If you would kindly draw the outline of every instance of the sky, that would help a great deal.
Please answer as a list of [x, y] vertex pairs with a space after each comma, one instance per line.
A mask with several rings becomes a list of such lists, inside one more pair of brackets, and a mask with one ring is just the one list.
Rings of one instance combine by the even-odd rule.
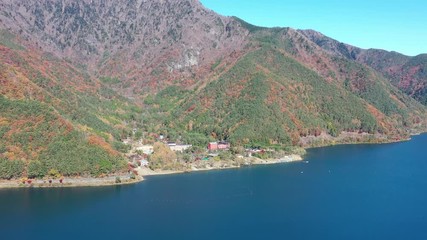
[[298, 29], [312, 29], [320, 32], [339, 41], [363, 48], [376, 48], [399, 52], [410, 56], [414, 56], [423, 53], [427, 53], [427, 0], [292, 0], [200, 0], [204, 6], [226, 16], [236, 16], [252, 24], [267, 27], [290, 27]]

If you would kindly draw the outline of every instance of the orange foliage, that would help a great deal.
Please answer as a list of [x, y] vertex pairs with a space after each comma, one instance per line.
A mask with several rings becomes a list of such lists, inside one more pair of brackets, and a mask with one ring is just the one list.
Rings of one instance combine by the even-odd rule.
[[102, 148], [108, 152], [109, 154], [117, 156], [119, 153], [115, 150], [113, 149], [109, 143], [105, 142], [106, 141], [102, 138], [98, 136], [92, 135], [91, 134], [88, 138], [88, 143], [94, 145], [98, 146]]
[[394, 100], [401, 108], [405, 108], [406, 106], [403, 102], [396, 97], [396, 95], [392, 94], [388, 95], [390, 96], [390, 98]]
[[65, 127], [66, 131], [66, 133], [70, 133], [74, 128], [72, 124], [66, 120], [62, 118], [59, 119], [60, 125], [61, 127]]
[[378, 123], [381, 127], [387, 131], [388, 131], [394, 128], [393, 127], [387, 120], [386, 116], [376, 108], [373, 105], [369, 104], [368, 103], [367, 109], [376, 119]]

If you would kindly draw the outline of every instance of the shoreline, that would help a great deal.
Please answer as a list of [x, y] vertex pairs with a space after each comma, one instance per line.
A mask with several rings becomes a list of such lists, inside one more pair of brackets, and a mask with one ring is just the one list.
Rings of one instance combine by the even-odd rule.
[[201, 172], [215, 170], [219, 170], [236, 169], [251, 166], [266, 165], [270, 165], [286, 163], [300, 162], [303, 161], [303, 157], [299, 155], [294, 154], [285, 157], [282, 159], [270, 159], [262, 160], [264, 159], [253, 158], [255, 161], [249, 163], [243, 163], [239, 165], [228, 165], [199, 168], [194, 167], [193, 165], [191, 169], [183, 170], [161, 170], [157, 171], [146, 168], [141, 168], [135, 170], [140, 171], [142, 177], [164, 175], [179, 174], [197, 172]]
[[[303, 146], [304, 150], [328, 147], [347, 145], [380, 145], [397, 143], [401, 143], [409, 141], [411, 141], [414, 136], [418, 136], [420, 135], [427, 134], [427, 131], [413, 131], [405, 138], [398, 139], [394, 139], [380, 138], [381, 137], [373, 138], [378, 141], [370, 141], [373, 139], [359, 138], [361, 139], [353, 138], [348, 138], [349, 142], [344, 141], [340, 141], [336, 142], [335, 141], [334, 139], [323, 139], [323, 140], [327, 140], [322, 142], [321, 138], [317, 145], [313, 145]], [[350, 141], [352, 140], [357, 140], [355, 141]], [[364, 136], [368, 136], [369, 138], [369, 135]]]
[[[70, 177], [64, 178], [63, 183], [59, 183], [58, 179], [54, 180], [54, 182], [50, 184], [46, 180], [38, 179], [32, 179], [32, 184], [25, 183], [24, 185], [19, 179], [7, 180], [0, 180], [0, 190], [5, 189], [39, 188], [49, 188], [92, 187], [96, 187], [117, 186], [135, 184], [144, 181], [144, 177], [148, 176], [165, 175], [189, 173], [194, 172], [216, 170], [235, 169], [248, 166], [257, 165], [268, 165], [297, 162], [303, 161], [303, 156], [294, 154], [283, 157], [285, 159], [266, 159], [266, 160], [255, 158], [251, 158], [250, 161], [246, 158], [247, 161], [236, 165], [228, 165], [229, 163], [219, 166], [201, 167], [199, 168], [192, 166], [188, 169], [184, 170], [159, 170], [155, 171], [145, 167], [141, 168], [135, 169], [138, 173], [135, 179], [131, 179], [129, 174], [125, 175], [112, 175], [108, 177], [98, 178], [94, 178]], [[413, 136], [424, 134], [426, 132], [416, 132], [418, 133], [413, 133], [406, 139], [383, 141], [385, 142], [364, 142], [338, 143], [330, 143], [323, 145], [307, 147], [303, 149], [309, 149], [342, 145], [363, 144], [389, 144], [410, 141]], [[116, 177], [121, 179], [120, 183], [115, 182]]]
[[[138, 183], [144, 180], [143, 176], [138, 176], [134, 179], [130, 179], [130, 175], [118, 175], [116, 176], [112, 176], [100, 178], [83, 177], [68, 177], [64, 178], [62, 183], [59, 182], [59, 179], [52, 180], [52, 183], [49, 183], [48, 180], [38, 179], [31, 179], [31, 183], [22, 183], [22, 181], [18, 179], [8, 180], [0, 180], [0, 190], [5, 189], [11, 189], [42, 188], [60, 188], [83, 187], [94, 187], [115, 186], [126, 185]], [[116, 183], [116, 177], [119, 177], [121, 181], [120, 183]]]
[[[270, 165], [284, 163], [289, 163], [302, 161], [304, 159], [299, 155], [290, 155], [280, 159], [269, 159], [265, 160], [252, 158], [253, 161], [244, 163], [237, 165], [224, 165], [200, 168], [192, 167], [186, 170], [152, 170], [146, 167], [140, 167], [135, 169], [138, 173], [135, 179], [131, 179], [129, 174], [125, 175], [114, 175], [102, 178], [94, 178], [70, 177], [64, 178], [61, 184], [57, 178], [50, 183], [46, 180], [38, 179], [32, 179], [31, 185], [27, 183], [23, 184], [21, 180], [17, 179], [9, 180], [0, 180], [0, 190], [5, 189], [24, 189], [35, 188], [33, 189], [42, 188], [62, 188], [85, 187], [96, 187], [117, 186], [135, 184], [144, 181], [144, 177], [162, 175], [167, 175], [206, 171], [217, 170], [235, 169], [248, 166], [263, 165]], [[120, 177], [121, 183], [115, 183], [116, 177]]]
[[331, 143], [327, 143], [323, 145], [321, 144], [313, 146], [307, 146], [303, 147], [305, 150], [321, 148], [338, 146], [355, 145], [382, 145], [398, 143], [402, 143], [407, 142], [412, 140], [412, 136], [417, 136], [425, 133], [420, 133], [422, 134], [411, 135], [411, 137], [406, 138], [399, 140], [393, 140], [378, 142], [363, 141], [357, 142], [348, 142], [350, 143], [343, 142]]

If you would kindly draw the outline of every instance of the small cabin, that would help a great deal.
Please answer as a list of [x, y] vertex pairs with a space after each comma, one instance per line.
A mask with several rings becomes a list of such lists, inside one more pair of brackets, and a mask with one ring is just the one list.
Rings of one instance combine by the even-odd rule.
[[146, 167], [150, 166], [149, 165], [149, 162], [145, 159], [141, 160], [140, 161], [141, 166]]
[[214, 151], [218, 150], [218, 142], [210, 142], [208, 145], [208, 150], [210, 151]]

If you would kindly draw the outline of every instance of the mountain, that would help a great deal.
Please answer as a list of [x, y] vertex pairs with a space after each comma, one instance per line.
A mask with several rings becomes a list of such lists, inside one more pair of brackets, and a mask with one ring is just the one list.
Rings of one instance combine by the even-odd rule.
[[211, 64], [221, 58], [231, 62], [240, 54], [249, 32], [232, 19], [220, 16], [205, 8], [196, 0], [186, 1], [170, 0], [164, 1], [122, 0], [116, 1], [66, 0], [33, 1], [23, 0], [8, 0], [2, 2], [1, 6], [4, 10], [0, 18], [0, 26], [26, 39], [45, 51], [51, 52], [60, 57], [85, 66], [89, 72], [97, 76], [117, 77], [121, 83], [117, 84], [122, 94], [130, 97], [161, 88], [173, 81], [187, 87], [193, 85], [196, 79], [209, 73]]
[[374, 49], [362, 49], [346, 44], [340, 42], [313, 30], [300, 30], [301, 33], [322, 48], [332, 54], [353, 60], [371, 67], [382, 74], [391, 81], [393, 85], [397, 87], [407, 94], [424, 104], [427, 105], [427, 54], [421, 54], [417, 56], [411, 57], [395, 52], [389, 52], [384, 50]]
[[[287, 28], [265, 28], [254, 26], [237, 18], [221, 16], [205, 8], [196, 0], [105, 0], [101, 1], [83, 0], [4, 0], [0, 5], [0, 70], [1, 93], [0, 104], [0, 164], [8, 165], [8, 169], [21, 169], [20, 174], [0, 173], [0, 177], [21, 175], [41, 177], [53, 168], [65, 175], [101, 175], [125, 169], [123, 154], [128, 148], [119, 142], [135, 130], [145, 136], [144, 141], [154, 141], [157, 135], [162, 134], [172, 141], [180, 141], [203, 147], [211, 140], [228, 140], [235, 146], [263, 146], [284, 149], [297, 145], [308, 146], [357, 141], [390, 141], [405, 138], [412, 132], [425, 130], [426, 108], [406, 93], [421, 101], [424, 57], [410, 58], [399, 54], [373, 50], [363, 50], [337, 42], [313, 31], [304, 31]], [[408, 90], [401, 87], [404, 77], [408, 78]], [[392, 57], [393, 63], [384, 61]]]
[[[220, 64], [214, 70], [217, 78], [206, 86], [175, 94], [176, 90], [169, 88], [160, 93], [160, 97], [148, 103], [161, 105], [169, 96], [173, 100], [165, 104], [165, 112], [172, 112], [166, 126], [170, 129], [182, 129], [177, 135], [182, 135], [184, 129], [221, 139], [227, 139], [236, 144], [265, 145], [286, 144], [290, 145], [305, 144], [305, 139], [309, 136], [316, 136], [324, 132], [334, 137], [356, 132], [380, 133], [392, 136], [403, 136], [408, 126], [418, 125], [424, 118], [425, 108], [390, 84], [380, 73], [360, 63], [328, 53], [297, 31], [289, 28], [279, 28], [275, 29], [253, 29], [246, 53], [230, 68], [222, 69]], [[173, 105], [172, 111], [166, 109]]]

